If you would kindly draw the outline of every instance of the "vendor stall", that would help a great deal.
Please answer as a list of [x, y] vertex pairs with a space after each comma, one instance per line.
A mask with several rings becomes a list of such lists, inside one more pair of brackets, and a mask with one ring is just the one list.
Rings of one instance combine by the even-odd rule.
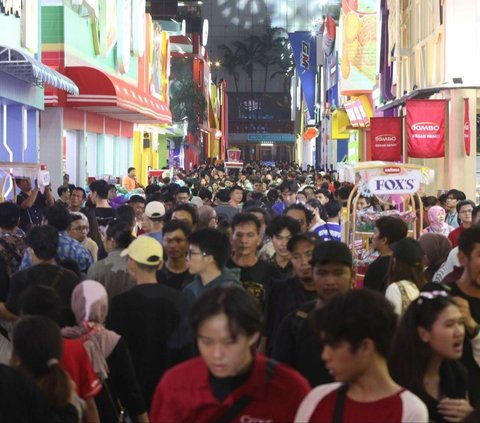
[[[340, 180], [351, 182], [355, 184], [347, 203], [347, 210], [344, 228], [344, 239], [347, 240], [352, 252], [354, 260], [355, 280], [356, 287], [363, 287], [363, 279], [368, 266], [377, 256], [376, 252], [372, 251], [371, 244], [375, 226], [375, 221], [382, 216], [393, 216], [398, 217], [405, 221], [409, 229], [408, 236], [417, 238], [423, 226], [423, 207], [419, 192], [421, 188], [432, 180], [433, 174], [428, 168], [415, 165], [384, 162], [365, 162], [354, 166], [344, 165], [339, 170]], [[360, 197], [369, 198], [374, 198], [379, 202], [377, 207], [371, 206], [358, 211], [357, 204]]]

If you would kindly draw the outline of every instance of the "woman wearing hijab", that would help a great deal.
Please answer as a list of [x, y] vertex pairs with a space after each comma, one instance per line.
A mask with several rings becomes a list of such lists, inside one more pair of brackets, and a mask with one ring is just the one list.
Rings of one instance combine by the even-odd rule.
[[423, 233], [435, 233], [447, 236], [454, 228], [446, 223], [445, 224], [445, 219], [446, 215], [445, 210], [440, 206], [432, 206], [428, 211], [428, 219], [431, 224], [424, 229]]
[[198, 220], [197, 229], [208, 228], [212, 228], [216, 229], [218, 220], [215, 209], [207, 205], [205, 205], [198, 208]]
[[149, 422], [144, 400], [136, 378], [127, 345], [123, 339], [116, 333], [105, 328], [104, 324], [108, 310], [108, 297], [105, 288], [98, 282], [91, 280], [86, 280], [76, 286], [72, 294], [71, 305], [77, 324], [76, 326], [62, 329], [62, 335], [68, 338], [81, 339], [88, 352], [97, 376], [102, 380], [103, 388], [99, 395], [95, 398], [101, 422], [119, 421], [120, 416], [124, 413], [123, 407], [131, 418], [138, 422]]
[[432, 233], [425, 233], [420, 237], [418, 241], [425, 254], [425, 267], [424, 272], [427, 282], [432, 282], [434, 275], [446, 260], [451, 250], [452, 246], [448, 238], [440, 234]]

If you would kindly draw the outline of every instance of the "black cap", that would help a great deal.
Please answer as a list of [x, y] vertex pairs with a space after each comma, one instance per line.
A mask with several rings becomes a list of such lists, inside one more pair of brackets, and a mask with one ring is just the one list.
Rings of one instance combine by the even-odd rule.
[[310, 261], [310, 265], [314, 266], [315, 264], [320, 263], [335, 262], [339, 262], [347, 264], [348, 266], [352, 266], [353, 262], [351, 253], [346, 244], [336, 241], [324, 241], [326, 242], [321, 242], [316, 245], [312, 255], [312, 259]]
[[425, 254], [419, 242], [414, 239], [406, 237], [400, 240], [393, 244], [392, 248], [393, 252], [393, 256], [406, 263], [412, 266], [418, 265], [422, 263]]
[[323, 239], [319, 237], [317, 233], [315, 232], [304, 232], [306, 233], [297, 234], [291, 237], [289, 241], [288, 240], [287, 248], [290, 253], [294, 249], [296, 244], [301, 241], [306, 241], [315, 244], [319, 242], [323, 242]]

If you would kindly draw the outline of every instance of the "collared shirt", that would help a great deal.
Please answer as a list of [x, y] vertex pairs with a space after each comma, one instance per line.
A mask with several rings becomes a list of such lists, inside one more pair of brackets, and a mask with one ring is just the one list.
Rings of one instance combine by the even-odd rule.
[[[87, 272], [88, 268], [92, 265], [93, 261], [92, 255], [90, 253], [83, 245], [76, 240], [68, 236], [65, 231], [59, 232], [59, 241], [57, 251], [57, 260], [71, 259], [75, 260], [77, 263], [81, 272]], [[29, 256], [28, 252], [25, 252], [20, 266], [20, 270], [26, 269], [32, 265], [30, 256]]]
[[446, 223], [454, 228], [456, 228], [460, 226], [458, 220], [458, 214], [456, 211], [452, 213], [447, 213], [445, 219], [445, 223]]

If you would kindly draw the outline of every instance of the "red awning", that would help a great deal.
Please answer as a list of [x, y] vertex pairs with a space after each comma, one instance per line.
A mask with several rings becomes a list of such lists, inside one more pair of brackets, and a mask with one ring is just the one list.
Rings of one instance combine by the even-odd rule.
[[67, 106], [102, 114], [113, 118], [131, 122], [159, 124], [172, 124], [172, 117], [168, 104], [153, 96], [145, 93], [124, 81], [91, 67], [66, 67], [65, 72], [68, 77], [73, 80], [78, 87], [80, 92], [77, 96], [67, 95]]

